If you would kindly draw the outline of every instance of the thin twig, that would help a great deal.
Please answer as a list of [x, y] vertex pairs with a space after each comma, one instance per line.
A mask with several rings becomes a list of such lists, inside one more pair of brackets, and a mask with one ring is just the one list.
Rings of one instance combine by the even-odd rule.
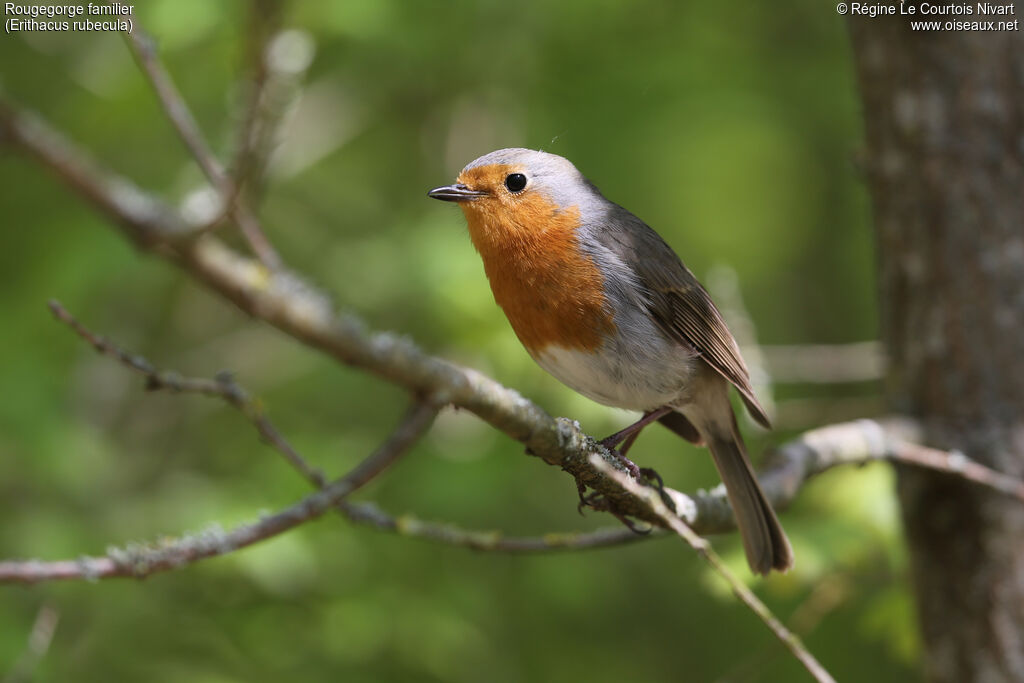
[[224, 210], [232, 215], [242, 233], [261, 262], [270, 269], [279, 269], [282, 264], [281, 259], [266, 237], [256, 217], [237, 200], [234, 184], [206, 142], [198, 124], [167, 71], [157, 56], [153, 39], [139, 26], [138, 19], [133, 18], [133, 31], [124, 31], [124, 37], [139, 67], [147, 77], [173, 127], [224, 203]]
[[412, 406], [396, 429], [382, 445], [349, 473], [309, 496], [273, 515], [263, 516], [257, 521], [243, 524], [229, 531], [213, 525], [199, 532], [178, 538], [108, 549], [105, 557], [83, 557], [76, 560], [45, 562], [32, 560], [0, 562], [0, 583], [36, 583], [42, 581], [77, 579], [91, 580], [118, 577], [142, 577], [190, 564], [206, 558], [224, 555], [285, 532], [322, 515], [335, 507], [340, 501], [365, 484], [371, 477], [405, 453], [428, 429], [437, 413], [437, 405], [419, 400]]
[[52, 300], [47, 304], [56, 318], [65, 324], [86, 341], [98, 352], [114, 359], [130, 369], [146, 377], [146, 390], [166, 390], [182, 393], [196, 393], [208, 396], [219, 397], [240, 411], [254, 426], [262, 438], [276, 449], [296, 469], [319, 488], [325, 487], [328, 483], [323, 473], [303, 459], [266, 416], [261, 403], [253, 398], [237, 383], [229, 372], [221, 372], [213, 379], [185, 377], [176, 372], [161, 370], [141, 355], [127, 351], [112, 341], [92, 332], [81, 323], [56, 300]]
[[126, 42], [139, 67], [147, 78], [174, 129], [209, 181], [219, 188], [224, 179], [223, 168], [206, 142], [203, 133], [168, 72], [157, 57], [154, 39], [140, 27], [137, 17], [133, 19], [134, 29], [123, 33]]
[[247, 170], [254, 166], [252, 156], [256, 151], [259, 134], [263, 95], [269, 76], [269, 70], [266, 57], [266, 51], [270, 39], [280, 24], [281, 10], [283, 3], [275, 2], [268, 3], [257, 0], [251, 0], [248, 5], [248, 29], [245, 33], [245, 61], [247, 65], [248, 77], [246, 100], [241, 125], [238, 126], [235, 156], [230, 166], [235, 183], [236, 192], [240, 191], [246, 181]]
[[250, 206], [254, 205], [262, 193], [268, 159], [273, 151], [278, 131], [285, 113], [297, 94], [301, 80], [312, 57], [312, 42], [298, 30], [279, 31], [285, 3], [280, 0], [249, 0], [249, 27], [246, 33], [246, 61], [248, 65], [248, 91], [236, 142], [236, 147], [230, 170], [236, 197], [244, 192]]
[[[791, 630], [802, 637], [809, 635], [825, 617], [837, 609], [851, 596], [851, 580], [847, 575], [840, 573], [826, 576], [814, 584], [810, 593], [792, 613], [788, 621]], [[747, 652], [744, 658], [737, 662], [730, 671], [722, 675], [713, 683], [738, 683], [749, 680], [760, 680], [765, 669], [776, 657], [782, 654], [773, 642], [769, 642], [751, 652]]]
[[901, 463], [914, 465], [961, 477], [968, 480], [991, 488], [1024, 501], [1024, 482], [1016, 478], [996, 471], [981, 465], [959, 452], [947, 452], [905, 441], [899, 441], [893, 444], [892, 459]]
[[622, 526], [605, 528], [587, 532], [556, 532], [534, 537], [505, 536], [501, 531], [471, 530], [447, 523], [439, 523], [422, 520], [410, 515], [391, 516], [372, 503], [355, 503], [345, 500], [337, 508], [351, 521], [369, 526], [375, 529], [397, 533], [401, 535], [475, 550], [517, 554], [596, 549], [628, 544], [665, 535], [657, 532], [646, 535], [639, 535]]
[[834, 683], [834, 679], [804, 646], [799, 637], [787, 629], [771, 611], [725, 564], [713, 549], [708, 541], [700, 536], [668, 509], [654, 490], [639, 484], [636, 480], [617, 470], [609, 467], [601, 458], [591, 457], [593, 466], [602, 471], [616, 483], [636, 496], [643, 498], [663, 523], [692, 547], [729, 586], [732, 591], [750, 610], [754, 612], [819, 683]]
[[882, 460], [931, 469], [952, 476], [959, 477], [994, 490], [1024, 502], [1024, 481], [980, 464], [961, 452], [948, 452], [917, 444], [922, 438], [922, 430], [916, 421], [902, 417], [889, 417], [876, 420], [863, 419], [816, 429], [806, 433], [797, 440], [779, 449], [779, 451], [790, 451], [787, 457], [797, 457], [801, 448], [810, 448], [813, 460], [805, 464], [811, 472], [841, 464]]
[[[440, 409], [440, 405], [430, 398], [429, 400], [415, 400], [386, 444], [354, 467], [340, 481], [345, 481], [350, 493], [364, 486], [403, 455], [408, 448], [429, 428]], [[328, 489], [335, 485], [331, 484]]]
[[149, 249], [173, 260], [175, 252], [172, 245], [191, 237], [193, 231], [175, 210], [159, 198], [143, 190], [127, 179], [114, 173], [98, 163], [83, 149], [75, 145], [35, 113], [15, 107], [0, 94], [0, 128], [4, 132], [0, 138], [6, 145], [11, 143], [28, 152], [45, 168], [50, 171], [121, 229], [123, 234], [137, 246]]
[[27, 683], [33, 676], [35, 670], [48, 651], [59, 622], [59, 612], [52, 606], [44, 604], [38, 611], [29, 636], [27, 645], [25, 650], [6, 676], [2, 679], [2, 683]]

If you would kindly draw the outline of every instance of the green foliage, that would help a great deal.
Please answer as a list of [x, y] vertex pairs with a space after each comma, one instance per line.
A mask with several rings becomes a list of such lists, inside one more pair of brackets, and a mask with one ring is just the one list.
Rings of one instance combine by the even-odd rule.
[[[699, 275], [724, 262], [735, 269], [762, 343], [826, 343], [871, 339], [877, 335], [866, 197], [853, 163], [862, 133], [843, 23], [830, 9], [809, 0], [759, 5], [642, 1], [499, 2], [295, 2], [284, 21], [312, 38], [317, 50], [260, 214], [282, 256], [374, 326], [409, 334], [434, 353], [477, 367], [599, 436], [624, 426], [628, 417], [576, 396], [534, 366], [495, 307], [458, 211], [424, 196], [479, 154], [504, 146], [538, 147], [567, 156], [608, 195], [655, 226]], [[38, 606], [51, 603], [62, 615], [55, 641], [38, 672], [39, 681], [353, 681], [712, 680], [753, 664], [756, 681], [796, 680], [804, 675], [753, 616], [710, 584], [700, 561], [679, 544], [661, 541], [587, 553], [521, 557], [477, 553], [376, 532], [329, 518], [252, 549], [150, 579], [0, 589], [0, 673], [21, 653]], [[206, 377], [225, 367], [265, 403], [269, 414], [302, 453], [329, 473], [339, 473], [367, 454], [397, 420], [406, 400], [397, 389], [310, 351], [242, 315], [164, 263], [135, 253], [110, 227], [31, 161], [0, 154], [4, 334], [0, 336], [0, 499], [0, 556], [53, 559], [103, 553], [106, 546], [238, 523], [296, 500], [308, 489], [235, 412], [208, 398], [147, 394], [139, 381], [53, 323], [44, 302], [56, 296], [85, 322], [165, 367]], [[758, 589], [784, 619], [825, 582], [840, 580], [846, 597], [824, 613], [806, 642], [839, 680], [907, 680], [914, 677], [916, 647], [890, 479], [880, 470], [828, 473], [782, 518], [797, 547], [797, 570]], [[40, 111], [113, 168], [177, 203], [202, 182], [117, 35], [6, 34], [0, 42], [0, 76], [5, 93]], [[418, 448], [360, 495], [393, 512], [522, 534], [597, 527], [613, 521], [595, 513], [579, 518], [573, 482], [466, 415], [446, 415]], [[159, 0], [136, 7], [212, 145], [223, 156], [231, 152], [245, 51], [246, 3]], [[717, 483], [707, 455], [653, 428], [632, 453], [683, 490]], [[878, 391], [867, 386], [816, 392], [819, 400]], [[715, 542], [746, 572], [736, 538], [721, 538]], [[750, 436], [754, 452], [786, 435]], [[786, 387], [782, 396], [807, 396], [803, 387]]]

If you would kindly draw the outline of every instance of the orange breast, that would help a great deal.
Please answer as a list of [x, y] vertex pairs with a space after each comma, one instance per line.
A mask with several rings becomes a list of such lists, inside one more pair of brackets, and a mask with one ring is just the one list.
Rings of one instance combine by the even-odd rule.
[[540, 194], [519, 198], [514, 206], [481, 202], [463, 203], [471, 238], [481, 257], [496, 301], [504, 311], [519, 339], [532, 355], [537, 355], [547, 346], [554, 345], [570, 349], [595, 350], [600, 347], [605, 336], [616, 331], [603, 290], [603, 277], [591, 258], [580, 250], [576, 234], [579, 223], [579, 207], [561, 210]]

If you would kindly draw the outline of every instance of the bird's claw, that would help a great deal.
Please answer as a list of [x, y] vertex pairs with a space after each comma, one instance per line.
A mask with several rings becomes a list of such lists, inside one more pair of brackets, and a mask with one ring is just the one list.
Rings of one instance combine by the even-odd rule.
[[648, 484], [658, 492], [660, 498], [667, 508], [671, 510], [674, 514], [677, 513], [675, 502], [668, 494], [665, 489], [663, 480], [659, 473], [652, 468], [643, 468], [639, 471], [647, 481]]
[[638, 526], [637, 523], [632, 520], [628, 517], [613, 510], [609, 511], [621, 522], [635, 534], [644, 536], [650, 534], [654, 528], [649, 526], [645, 528]]
[[577, 507], [578, 512], [582, 517], [584, 514], [584, 508], [590, 506], [586, 492], [586, 485], [579, 480], [576, 481], [579, 500]]
[[646, 535], [651, 533], [652, 528], [639, 526], [638, 523], [631, 519], [626, 515], [618, 511], [613, 503], [605, 496], [597, 492], [585, 496], [581, 492], [578, 510], [582, 516], [584, 507], [588, 507], [595, 510], [608, 512], [614, 516], [624, 525], [634, 533], [638, 535]]
[[[601, 442], [620, 462], [633, 478], [645, 485], [655, 489], [665, 506], [676, 514], [676, 506], [674, 501], [665, 490], [663, 479], [657, 471], [652, 468], [641, 468], [615, 448], [609, 448], [605, 441]], [[587, 486], [577, 479], [577, 489], [579, 500], [577, 507], [578, 514], [583, 515], [585, 508], [610, 512], [634, 533], [645, 535], [651, 532], [650, 528], [639, 528], [635, 522], [616, 510], [614, 504], [605, 496], [598, 492], [586, 493]]]

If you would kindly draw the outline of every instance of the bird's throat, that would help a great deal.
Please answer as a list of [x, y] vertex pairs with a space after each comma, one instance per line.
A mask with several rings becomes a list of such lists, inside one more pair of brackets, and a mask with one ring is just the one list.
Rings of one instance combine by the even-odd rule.
[[504, 311], [520, 341], [535, 358], [549, 346], [578, 350], [596, 351], [616, 328], [604, 294], [604, 279], [591, 257], [581, 250], [577, 237], [580, 216], [578, 206], [558, 211], [550, 202], [539, 197], [517, 207], [512, 221], [504, 207], [491, 207], [475, 203], [463, 205], [471, 238], [481, 257], [496, 301]]

